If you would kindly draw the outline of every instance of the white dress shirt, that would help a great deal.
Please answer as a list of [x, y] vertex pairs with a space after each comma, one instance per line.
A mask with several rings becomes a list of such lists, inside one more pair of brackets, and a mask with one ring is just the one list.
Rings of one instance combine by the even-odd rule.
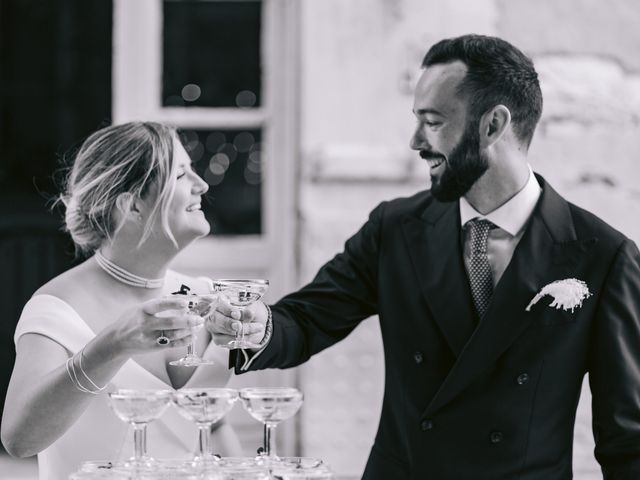
[[495, 287], [506, 269], [512, 257], [516, 247], [523, 235], [526, 226], [541, 194], [541, 188], [529, 165], [529, 176], [527, 182], [521, 190], [504, 204], [486, 215], [480, 214], [463, 196], [459, 202], [461, 225], [463, 229], [463, 259], [468, 272], [471, 259], [471, 251], [469, 243], [469, 229], [464, 227], [467, 222], [475, 218], [485, 219], [491, 222], [497, 227], [490, 230], [487, 242], [487, 255], [492, 274], [493, 286]]

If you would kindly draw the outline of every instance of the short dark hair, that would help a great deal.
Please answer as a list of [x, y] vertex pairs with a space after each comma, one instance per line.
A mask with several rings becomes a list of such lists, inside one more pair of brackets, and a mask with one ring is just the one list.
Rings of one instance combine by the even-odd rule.
[[537, 124], [541, 115], [543, 102], [537, 73], [531, 60], [518, 49], [509, 43], [499, 38], [472, 34], [442, 40], [431, 47], [425, 56], [422, 63], [423, 68], [436, 64], [448, 63], [458, 60], [466, 64], [468, 71], [459, 88], [460, 93], [467, 94], [470, 100], [470, 112], [473, 118], [479, 119], [481, 115], [498, 104], [505, 105], [511, 112], [514, 132], [519, 141], [528, 147], [531, 141]]

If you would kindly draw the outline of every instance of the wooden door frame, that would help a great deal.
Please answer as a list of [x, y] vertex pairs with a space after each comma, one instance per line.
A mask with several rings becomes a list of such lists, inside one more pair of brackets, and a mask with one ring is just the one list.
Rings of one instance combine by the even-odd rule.
[[[210, 236], [199, 240], [183, 251], [173, 263], [175, 269], [189, 274], [211, 276], [248, 275], [270, 278], [270, 289], [265, 300], [273, 302], [296, 287], [297, 190], [299, 183], [298, 159], [299, 154], [300, 44], [300, 0], [263, 0], [263, 15], [261, 41], [263, 107], [252, 109], [161, 107], [162, 69], [162, 0], [114, 0], [113, 65], [113, 123], [137, 120], [150, 120], [169, 123], [181, 128], [244, 128], [259, 127], [263, 129], [263, 143], [266, 147], [266, 161], [263, 165], [262, 204], [262, 234], [227, 237]], [[293, 385], [297, 383], [295, 370], [269, 371], [245, 374], [232, 380], [232, 386], [263, 385]], [[286, 453], [301, 452], [297, 442], [299, 426], [296, 422], [286, 422], [280, 428], [279, 443]], [[255, 430], [255, 421], [247, 418], [239, 408], [230, 413], [230, 419], [239, 430]]]

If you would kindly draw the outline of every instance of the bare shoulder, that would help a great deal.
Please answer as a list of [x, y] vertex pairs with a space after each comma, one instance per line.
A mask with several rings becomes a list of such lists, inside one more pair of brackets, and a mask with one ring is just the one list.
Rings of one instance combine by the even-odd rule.
[[53, 278], [38, 289], [33, 295], [51, 295], [59, 298], [70, 304], [74, 303], [73, 301], [79, 293], [79, 286], [88, 286], [96, 283], [95, 273], [87, 261], [86, 261]]

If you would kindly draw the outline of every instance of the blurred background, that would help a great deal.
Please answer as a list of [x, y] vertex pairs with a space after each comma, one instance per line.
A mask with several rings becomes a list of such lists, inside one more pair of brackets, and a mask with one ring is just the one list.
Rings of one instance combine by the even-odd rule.
[[[427, 167], [407, 146], [414, 125], [412, 92], [422, 58], [429, 46], [442, 38], [473, 32], [501, 36], [531, 56], [539, 72], [546, 105], [530, 151], [531, 165], [570, 201], [589, 209], [639, 243], [640, 190], [637, 160], [640, 145], [640, 3], [634, 0], [538, 0], [234, 0], [3, 0], [0, 4], [0, 364], [0, 403], [4, 396], [14, 359], [13, 331], [24, 303], [41, 284], [74, 264], [73, 246], [60, 229], [60, 211], [48, 208], [48, 200], [56, 193], [55, 174], [88, 134], [104, 125], [132, 120], [154, 120], [177, 125], [198, 171], [211, 186], [206, 214], [213, 226], [211, 235], [197, 242], [176, 260], [174, 268], [197, 275], [266, 277], [272, 281], [268, 302], [311, 280], [318, 267], [334, 255], [380, 201], [429, 187]], [[244, 375], [233, 379], [233, 385], [296, 385], [305, 392], [305, 403], [298, 415], [281, 426], [280, 453], [321, 456], [341, 475], [360, 475], [376, 432], [384, 378], [381, 340], [376, 318], [363, 322], [350, 337], [295, 370]], [[600, 478], [592, 453], [589, 393], [585, 387], [575, 434], [574, 469], [576, 479]], [[260, 427], [239, 407], [230, 414], [249, 455], [260, 442]], [[34, 460], [14, 460], [0, 454], [0, 471], [16, 479], [35, 478]]]

